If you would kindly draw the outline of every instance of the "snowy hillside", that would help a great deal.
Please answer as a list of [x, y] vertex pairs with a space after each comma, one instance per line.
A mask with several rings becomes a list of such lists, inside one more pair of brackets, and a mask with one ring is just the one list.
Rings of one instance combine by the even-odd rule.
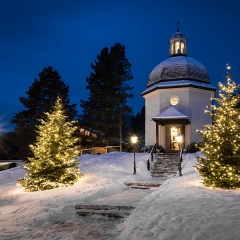
[[105, 155], [85, 155], [81, 157], [80, 169], [85, 175], [79, 182], [70, 187], [30, 193], [25, 192], [16, 185], [16, 180], [24, 175], [24, 171], [19, 167], [0, 172], [0, 239], [84, 239], [130, 239], [143, 240], [151, 239], [186, 240], [225, 239], [238, 240], [240, 235], [240, 191], [226, 191], [209, 189], [204, 187], [200, 184], [200, 178], [193, 167], [196, 163], [195, 155], [189, 154], [185, 156], [183, 164], [183, 176], [166, 180], [161, 187], [157, 190], [149, 193], [137, 206], [130, 216], [123, 221], [116, 224], [111, 220], [105, 221], [105, 227], [100, 229], [91, 223], [91, 219], [83, 220], [76, 215], [75, 205], [79, 203], [85, 203], [109, 196], [125, 191], [127, 188], [124, 182], [153, 182], [165, 180], [160, 178], [152, 178], [146, 170], [146, 162], [148, 154], [140, 153], [136, 154], [137, 174], [133, 176], [133, 153], [110, 153]]

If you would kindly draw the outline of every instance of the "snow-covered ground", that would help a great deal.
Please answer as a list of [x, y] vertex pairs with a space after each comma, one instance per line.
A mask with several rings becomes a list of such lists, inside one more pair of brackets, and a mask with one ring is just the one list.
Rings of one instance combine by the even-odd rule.
[[147, 153], [136, 153], [137, 174], [133, 176], [133, 153], [111, 153], [103, 155], [85, 155], [81, 157], [80, 168], [85, 175], [79, 182], [70, 187], [30, 193], [25, 192], [16, 185], [17, 178], [24, 176], [24, 171], [19, 167], [0, 172], [0, 240], [15, 239], [99, 239], [143, 240], [147, 239], [190, 240], [236, 240], [240, 239], [240, 190], [234, 191], [212, 190], [201, 185], [201, 178], [193, 168], [196, 163], [196, 154], [186, 154], [183, 163], [183, 177], [174, 177], [165, 181], [155, 192], [149, 191], [149, 194], [138, 203], [130, 216], [123, 222], [116, 222], [109, 220], [102, 222], [101, 229], [90, 219], [82, 219], [76, 215], [75, 205], [79, 203], [89, 203], [109, 196], [123, 192], [127, 189], [125, 182], [156, 182], [165, 180], [160, 178], [152, 178], [146, 170]]

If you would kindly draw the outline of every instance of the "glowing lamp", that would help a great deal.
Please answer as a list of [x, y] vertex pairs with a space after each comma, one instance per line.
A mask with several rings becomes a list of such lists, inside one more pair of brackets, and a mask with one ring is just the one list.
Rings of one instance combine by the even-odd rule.
[[[133, 166], [134, 171], [133, 174], [136, 174], [136, 166], [135, 153], [135, 146], [134, 149], [134, 168]], [[137, 142], [137, 136], [132, 136], [131, 139], [132, 144], [136, 144]]]
[[137, 142], [137, 136], [132, 136], [131, 138], [131, 142], [134, 144], [138, 143]]
[[176, 140], [178, 143], [182, 143], [182, 140], [183, 138], [181, 134], [179, 134], [176, 136]]

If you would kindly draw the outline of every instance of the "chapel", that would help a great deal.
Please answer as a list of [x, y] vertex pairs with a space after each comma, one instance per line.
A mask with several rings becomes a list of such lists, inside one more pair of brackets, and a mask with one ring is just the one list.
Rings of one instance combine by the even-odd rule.
[[182, 135], [182, 142], [181, 147], [186, 147], [202, 138], [195, 130], [202, 130], [204, 125], [213, 123], [210, 116], [204, 113], [206, 106], [212, 104], [212, 100], [215, 96], [216, 88], [210, 85], [210, 81], [207, 70], [202, 63], [197, 60], [187, 56], [187, 39], [183, 33], [178, 30], [172, 36], [169, 41], [170, 45], [169, 51], [170, 57], [158, 64], [151, 72], [148, 78], [146, 89], [141, 94], [145, 101], [145, 145], [154, 145], [163, 147], [168, 153], [179, 151], [180, 145], [177, 141], [177, 136]]

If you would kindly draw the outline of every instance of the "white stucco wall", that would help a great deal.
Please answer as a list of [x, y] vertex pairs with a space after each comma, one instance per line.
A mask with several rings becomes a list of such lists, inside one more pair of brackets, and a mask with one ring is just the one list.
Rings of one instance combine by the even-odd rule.
[[[145, 109], [146, 113], [145, 118], [145, 145], [151, 145], [156, 143], [156, 123], [151, 119], [171, 106], [170, 101], [171, 97], [176, 96], [179, 98], [179, 103], [173, 107], [188, 117], [191, 123], [185, 126], [185, 146], [200, 139], [200, 135], [196, 131], [196, 129], [202, 129], [203, 125], [211, 123], [211, 118], [203, 111], [206, 109], [206, 105], [211, 105], [211, 99], [214, 95], [214, 91], [189, 87], [184, 87], [180, 88], [159, 89], [153, 92], [147, 94], [143, 96], [145, 99]], [[163, 127], [159, 127], [159, 142], [164, 148], [165, 144], [165, 132]]]
[[201, 139], [201, 136], [195, 131], [198, 130], [202, 130], [204, 125], [213, 123], [210, 117], [210, 116], [203, 112], [206, 110], [206, 106], [211, 104], [212, 103], [211, 99], [214, 95], [214, 92], [209, 90], [200, 89], [194, 88], [190, 88], [189, 93], [190, 98], [189, 107], [191, 112], [190, 119], [191, 117], [190, 135], [190, 139], [191, 143]]
[[145, 102], [145, 145], [152, 145], [156, 143], [156, 123], [153, 121], [152, 120], [153, 117], [160, 113], [159, 111], [160, 111], [159, 107], [160, 105], [159, 90], [158, 90], [145, 95], [144, 94]]

